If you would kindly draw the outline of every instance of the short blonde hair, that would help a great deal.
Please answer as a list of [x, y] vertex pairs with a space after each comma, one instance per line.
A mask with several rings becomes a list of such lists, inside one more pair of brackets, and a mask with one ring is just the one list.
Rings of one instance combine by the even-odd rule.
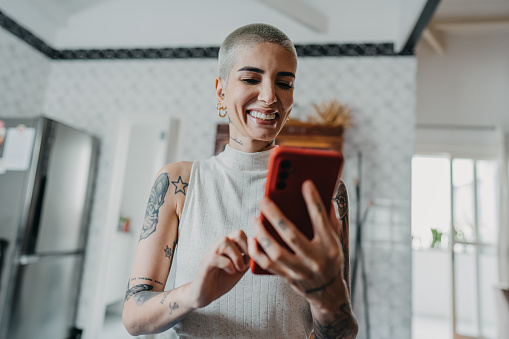
[[277, 28], [267, 24], [259, 23], [255, 23], [240, 27], [227, 36], [220, 47], [218, 59], [218, 76], [227, 83], [228, 81], [229, 74], [236, 61], [236, 56], [239, 49], [249, 47], [260, 43], [267, 42], [277, 44], [294, 54], [296, 61], [297, 59], [297, 53], [294, 45], [287, 35]]

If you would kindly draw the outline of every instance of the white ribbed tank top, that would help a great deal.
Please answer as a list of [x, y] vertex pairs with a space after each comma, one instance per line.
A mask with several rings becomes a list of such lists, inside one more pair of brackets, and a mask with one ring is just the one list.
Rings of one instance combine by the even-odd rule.
[[[258, 203], [263, 195], [266, 179], [269, 151], [254, 153], [246, 153], [226, 146], [225, 150], [217, 156], [201, 161], [195, 161], [192, 166], [190, 179], [179, 227], [179, 236], [175, 261], [176, 267], [175, 286], [180, 286], [191, 281], [205, 252], [213, 242], [237, 229], [242, 229], [249, 238], [253, 236], [249, 220], [260, 213]], [[207, 306], [191, 313], [173, 328], [180, 338], [308, 338], [312, 329], [312, 317], [307, 300], [299, 295], [282, 279], [276, 276], [257, 276], [248, 271], [233, 289]]]

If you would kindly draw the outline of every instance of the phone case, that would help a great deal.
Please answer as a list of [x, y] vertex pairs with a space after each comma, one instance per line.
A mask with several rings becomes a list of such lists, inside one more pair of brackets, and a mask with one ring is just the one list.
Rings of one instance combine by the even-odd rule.
[[[267, 180], [265, 188], [265, 195], [275, 202], [287, 218], [309, 239], [313, 239], [313, 228], [302, 193], [302, 185], [304, 181], [311, 179], [320, 193], [321, 198], [328, 213], [330, 212], [331, 202], [337, 181], [341, 174], [343, 162], [343, 157], [338, 151], [280, 146], [271, 151], [269, 158]], [[262, 213], [261, 219], [268, 232], [284, 247], [293, 253]], [[260, 268], [252, 258], [250, 264], [251, 271], [255, 274], [272, 274]]]

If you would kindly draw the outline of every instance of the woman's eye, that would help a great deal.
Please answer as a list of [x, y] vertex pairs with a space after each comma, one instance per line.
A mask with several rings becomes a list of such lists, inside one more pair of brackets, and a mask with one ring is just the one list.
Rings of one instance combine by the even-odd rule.
[[259, 80], [255, 79], [248, 78], [246, 79], [242, 79], [243, 82], [249, 84], [258, 84], [259, 82]]
[[282, 82], [278, 82], [277, 85], [277, 86], [283, 89], [290, 89], [294, 87], [290, 84]]

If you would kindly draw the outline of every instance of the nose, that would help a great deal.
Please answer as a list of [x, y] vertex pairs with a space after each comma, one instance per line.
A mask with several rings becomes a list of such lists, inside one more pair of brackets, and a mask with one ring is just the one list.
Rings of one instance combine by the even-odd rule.
[[261, 86], [260, 92], [258, 96], [258, 100], [268, 105], [270, 105], [276, 102], [277, 102], [277, 100], [275, 88], [274, 84], [269, 83], [265, 83], [265, 84]]

